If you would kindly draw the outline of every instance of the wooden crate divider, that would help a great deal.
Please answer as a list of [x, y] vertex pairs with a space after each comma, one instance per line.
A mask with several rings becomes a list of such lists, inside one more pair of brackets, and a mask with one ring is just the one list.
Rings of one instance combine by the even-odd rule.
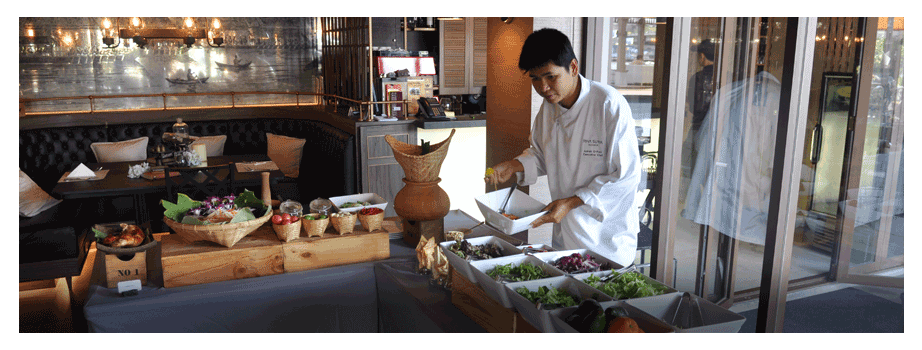
[[525, 320], [522, 316], [513, 309], [507, 308], [492, 299], [482, 288], [468, 280], [452, 268], [451, 277], [452, 303], [475, 322], [489, 332], [500, 333], [540, 333], [538, 329]]

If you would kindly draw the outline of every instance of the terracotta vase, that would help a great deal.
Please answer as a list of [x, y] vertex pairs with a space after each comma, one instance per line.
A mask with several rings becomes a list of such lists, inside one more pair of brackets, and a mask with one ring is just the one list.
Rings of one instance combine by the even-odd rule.
[[448, 195], [438, 184], [442, 179], [438, 178], [434, 181], [430, 182], [412, 182], [404, 178], [405, 185], [396, 195], [394, 201], [394, 208], [396, 213], [403, 219], [419, 221], [437, 220], [446, 216], [450, 210], [450, 201]]

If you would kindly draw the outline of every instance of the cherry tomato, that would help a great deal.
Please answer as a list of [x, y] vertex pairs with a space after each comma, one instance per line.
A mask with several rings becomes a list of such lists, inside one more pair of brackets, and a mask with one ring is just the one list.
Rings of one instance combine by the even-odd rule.
[[280, 224], [283, 225], [287, 225], [291, 223], [290, 216], [289, 218], [285, 218], [283, 217]]
[[289, 220], [290, 222], [291, 216], [291, 215], [287, 213], [282, 213], [284, 214], [281, 214], [282, 219], [285, 220]]
[[300, 217], [296, 215], [290, 217], [290, 221], [293, 223], [299, 221]]
[[281, 224], [282, 220], [282, 216], [275, 214], [277, 215], [273, 215], [271, 219], [273, 223], [277, 225]]

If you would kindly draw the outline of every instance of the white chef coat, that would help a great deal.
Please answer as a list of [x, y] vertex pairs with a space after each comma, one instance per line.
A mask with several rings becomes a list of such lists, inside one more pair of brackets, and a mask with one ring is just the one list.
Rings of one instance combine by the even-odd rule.
[[640, 161], [634, 121], [626, 99], [612, 87], [588, 80], [580, 75], [579, 80], [581, 88], [578, 98], [570, 109], [543, 100], [531, 132], [530, 147], [517, 157], [524, 167], [524, 173], [517, 174], [518, 184], [524, 186], [535, 184], [538, 176], [547, 175], [551, 197], [555, 200], [577, 195], [585, 204], [571, 210], [553, 229], [552, 244], [555, 249], [589, 249], [625, 267], [634, 261], [639, 227], [638, 211], [634, 204], [640, 178]]

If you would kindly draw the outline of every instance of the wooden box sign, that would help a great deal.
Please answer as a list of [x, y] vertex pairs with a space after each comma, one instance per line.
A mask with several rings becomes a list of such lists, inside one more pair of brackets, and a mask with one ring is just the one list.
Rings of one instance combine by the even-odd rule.
[[308, 237], [302, 232], [301, 237], [290, 242], [283, 242], [279, 240], [269, 224], [264, 225], [242, 239], [232, 247], [228, 248], [206, 241], [188, 242], [173, 234], [164, 236], [161, 240], [161, 257], [164, 284], [166, 288], [270, 275], [385, 259], [390, 258], [389, 241], [389, 232], [396, 229], [395, 224], [385, 221], [383, 229], [372, 233], [362, 230], [362, 226], [356, 226], [353, 233], [342, 235], [336, 234], [331, 226], [322, 236]]
[[146, 252], [137, 252], [137, 253], [125, 255], [105, 254], [105, 266], [107, 285], [108, 289], [117, 287], [119, 282], [131, 280], [139, 279], [143, 285], [147, 285], [147, 265]]

